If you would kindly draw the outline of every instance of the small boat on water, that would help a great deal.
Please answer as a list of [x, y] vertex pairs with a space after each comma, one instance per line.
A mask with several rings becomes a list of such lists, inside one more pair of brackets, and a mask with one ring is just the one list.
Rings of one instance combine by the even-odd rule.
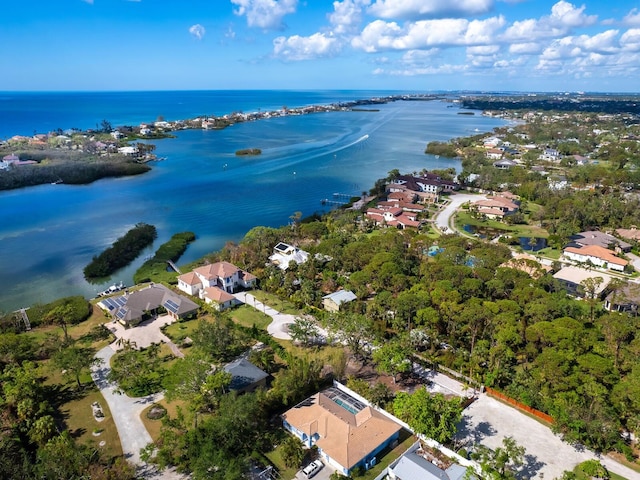
[[119, 284], [114, 284], [110, 286], [105, 290], [97, 294], [97, 297], [102, 297], [115, 293], [124, 289], [127, 288], [123, 283], [121, 280]]

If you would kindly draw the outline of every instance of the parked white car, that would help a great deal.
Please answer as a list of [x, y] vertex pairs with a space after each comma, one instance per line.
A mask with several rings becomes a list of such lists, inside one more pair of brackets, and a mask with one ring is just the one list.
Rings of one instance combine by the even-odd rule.
[[303, 473], [306, 477], [307, 478], [311, 478], [315, 476], [324, 466], [324, 464], [319, 460], [315, 460], [303, 469]]

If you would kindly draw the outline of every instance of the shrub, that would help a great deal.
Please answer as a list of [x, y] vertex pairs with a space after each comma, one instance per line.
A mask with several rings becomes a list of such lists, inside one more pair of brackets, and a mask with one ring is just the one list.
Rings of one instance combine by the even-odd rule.
[[162, 418], [167, 415], [167, 410], [161, 405], [157, 404], [153, 404], [146, 414], [147, 418], [151, 419], [152, 420], [158, 420]]

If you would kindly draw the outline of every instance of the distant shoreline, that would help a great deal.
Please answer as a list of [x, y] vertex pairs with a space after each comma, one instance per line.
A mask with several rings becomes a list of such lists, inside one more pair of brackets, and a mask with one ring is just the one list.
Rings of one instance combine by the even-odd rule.
[[[343, 111], [355, 111], [376, 112], [380, 109], [367, 107], [398, 101], [425, 100], [441, 100], [446, 96], [437, 94], [416, 94], [412, 95], [394, 95], [289, 108], [285, 106], [278, 110], [258, 111], [249, 113], [235, 112], [218, 116], [203, 115], [193, 118], [169, 121], [160, 118], [153, 122], [143, 122], [136, 126], [112, 126], [108, 120], [103, 120], [103, 128], [81, 130], [75, 129], [57, 130], [42, 134], [35, 133], [31, 136], [15, 135], [5, 141], [0, 141], [0, 166], [5, 171], [0, 181], [0, 191], [57, 183], [87, 185], [102, 178], [136, 175], [150, 171], [151, 167], [139, 165], [157, 159], [152, 153], [156, 146], [146, 141], [173, 137], [172, 132], [183, 130], [220, 130], [235, 124], [277, 117]], [[256, 149], [246, 149], [235, 152], [239, 156], [259, 154]], [[11, 163], [4, 162], [9, 156], [20, 159]], [[118, 161], [116, 153], [126, 162]], [[61, 157], [52, 163], [56, 157]]]

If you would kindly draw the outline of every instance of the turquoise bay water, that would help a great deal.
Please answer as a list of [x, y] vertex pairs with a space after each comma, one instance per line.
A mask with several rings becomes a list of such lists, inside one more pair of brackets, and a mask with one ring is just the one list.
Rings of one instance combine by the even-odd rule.
[[[438, 101], [399, 101], [379, 106], [378, 112], [336, 112], [277, 118], [235, 125], [220, 131], [177, 131], [177, 138], [157, 141], [157, 154], [167, 160], [154, 162], [152, 172], [136, 177], [102, 180], [86, 186], [50, 185], [0, 193], [0, 309], [5, 311], [74, 294], [91, 297], [111, 283], [121, 281], [130, 284], [134, 272], [148, 255], [178, 231], [195, 231], [197, 237], [178, 264], [190, 262], [223, 246], [226, 241], [237, 241], [255, 225], [278, 226], [286, 224], [292, 212], [300, 211], [306, 216], [327, 210], [320, 202], [335, 192], [357, 195], [396, 167], [403, 172], [460, 166], [458, 161], [425, 155], [424, 148], [429, 141], [469, 135], [477, 129], [485, 132], [505, 123], [500, 120], [468, 115], [457, 115], [458, 110]], [[82, 277], [82, 267], [139, 221], [156, 225], [159, 233], [158, 240], [129, 267], [117, 273], [104, 285], [90, 285]], [[237, 148], [262, 148], [262, 155], [255, 157], [235, 157]]]

